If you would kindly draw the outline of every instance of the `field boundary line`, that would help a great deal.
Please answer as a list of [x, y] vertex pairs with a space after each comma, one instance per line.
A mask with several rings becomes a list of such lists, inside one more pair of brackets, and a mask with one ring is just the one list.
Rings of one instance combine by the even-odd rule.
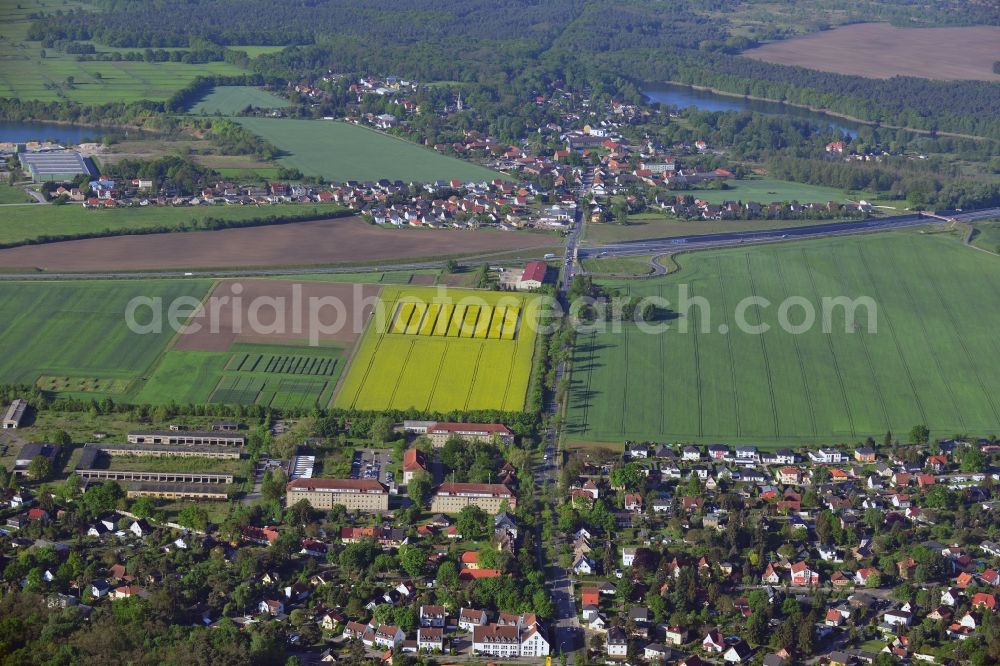
[[[729, 357], [730, 374], [734, 399], [734, 410], [736, 422], [736, 437], [742, 436], [742, 431], [740, 419], [740, 405], [737, 380], [736, 381], [735, 364], [730, 334], [725, 335]], [[722, 264], [721, 257], [717, 255], [716, 259], [717, 267], [717, 275], [719, 282], [724, 315], [727, 328], [730, 326], [728, 314], [728, 305], [722, 271]]]
[[484, 349], [484, 343], [481, 342], [478, 352], [473, 374], [469, 384], [469, 389], [463, 409], [468, 411], [468, 404], [475, 386], [476, 381], [478, 377], [479, 368]]
[[[947, 391], [955, 412], [961, 425], [963, 432], [967, 429], [966, 423], [951, 385], [940, 359], [927, 331], [923, 310], [913, 296], [905, 280], [899, 280], [901, 285], [911, 306], [918, 315], [918, 319], [921, 331], [942, 381]], [[893, 255], [889, 252], [889, 260], [894, 272], [898, 274], [898, 266]]]
[[[805, 365], [798, 342], [798, 336], [793, 335], [792, 338], [801, 377], [802, 378], [804, 391], [809, 409], [810, 420], [814, 437], [818, 436], [818, 431], [816, 423], [816, 413], [809, 382], [805, 369]], [[789, 298], [789, 290], [784, 275], [781, 260], [775, 261], [778, 278], [782, 288], [782, 292], [785, 299]]]
[[430, 406], [433, 400], [441, 374], [442, 374], [445, 363], [450, 346], [451, 345], [445, 344], [444, 351], [438, 364], [437, 372], [436, 372], [434, 380], [425, 405], [425, 411], [430, 411]]
[[[895, 328], [887, 311], [882, 308], [883, 313], [896, 349], [899, 358], [903, 366], [920, 415], [923, 422], [927, 422], [926, 412], [921, 400], [911, 373], [909, 365], [903, 353], [896, 334]], [[881, 294], [870, 267], [868, 260], [865, 255], [863, 245], [858, 244], [858, 252], [860, 261], [878, 301], [884, 303]], [[893, 268], [896, 273], [898, 267], [893, 260]], [[889, 420], [886, 413], [887, 427]], [[863, 332], [859, 330], [863, 338]], [[867, 355], [867, 344], [865, 346]]]
[[979, 370], [979, 366], [969, 351], [960, 327], [956, 323], [955, 316], [950, 304], [942, 295], [937, 281], [932, 279], [930, 281], [938, 299], [942, 304], [947, 313], [951, 328], [955, 331], [955, 335], [964, 353], [969, 361], [981, 389], [986, 397], [994, 416], [996, 422], [1000, 423], [1000, 415], [994, 402], [990, 392], [986, 387]]
[[[853, 416], [847, 394], [846, 387], [840, 367], [838, 358], [830, 335], [824, 335], [833, 361], [833, 366], [835, 370], [841, 390], [842, 397], [845, 410], [849, 423], [852, 437], [856, 437], [857, 433]], [[815, 301], [820, 301], [820, 296], [805, 250], [800, 248], [799, 252], [802, 258], [805, 269], [812, 289]]]

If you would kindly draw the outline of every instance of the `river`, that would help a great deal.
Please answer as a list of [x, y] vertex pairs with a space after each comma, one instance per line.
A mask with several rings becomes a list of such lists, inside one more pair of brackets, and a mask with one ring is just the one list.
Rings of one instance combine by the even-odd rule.
[[859, 124], [807, 109], [776, 102], [755, 100], [735, 96], [723, 95], [676, 84], [657, 84], [642, 92], [652, 101], [682, 109], [693, 106], [703, 111], [715, 112], [748, 111], [774, 116], [784, 116], [806, 120], [820, 126], [826, 125], [847, 135], [856, 137]]
[[99, 141], [105, 136], [116, 131], [112, 129], [69, 124], [38, 122], [33, 121], [0, 121], [0, 142], [13, 142], [22, 143], [32, 141], [39, 141], [52, 140], [65, 145], [77, 144], [87, 141]]

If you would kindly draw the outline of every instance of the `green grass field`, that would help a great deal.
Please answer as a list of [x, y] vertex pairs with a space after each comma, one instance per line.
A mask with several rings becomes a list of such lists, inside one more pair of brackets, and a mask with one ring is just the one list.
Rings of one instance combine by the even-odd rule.
[[[681, 332], [678, 318], [664, 335], [646, 334], [633, 323], [616, 332], [581, 334], [575, 353], [569, 403], [567, 435], [570, 440], [620, 442], [625, 439], [746, 442], [759, 444], [852, 442], [890, 430], [904, 440], [912, 425], [927, 424], [935, 437], [964, 433], [985, 435], [995, 431], [1000, 420], [1000, 344], [996, 335], [1000, 316], [991, 306], [1000, 296], [1000, 260], [965, 248], [952, 237], [894, 233], [706, 252], [680, 256], [681, 272], [664, 278], [613, 284], [632, 295], [665, 297], [677, 308], [680, 285], [687, 285], [691, 297], [704, 296], [710, 309], [706, 330], [701, 330], [705, 311], [691, 310], [691, 331]], [[845, 332], [844, 309], [834, 310], [831, 334], [821, 332], [823, 296], [871, 297], [877, 305], [877, 332], [869, 333], [866, 309], [858, 309], [855, 328]], [[799, 336], [778, 328], [779, 303], [788, 296], [801, 296], [816, 307], [817, 325]], [[744, 318], [749, 323], [767, 322], [773, 328], [762, 336], [740, 332], [736, 325], [737, 305], [748, 296], [764, 296], [772, 303], [767, 309], [751, 304]], [[794, 323], [802, 322], [802, 308], [794, 307], [789, 318]]]
[[[26, 41], [31, 14], [38, 11], [53, 12], [67, 9], [72, 4], [55, 0], [29, 0], [21, 3], [3, 1], [0, 6], [0, 97], [14, 97], [24, 100], [36, 99], [46, 101], [70, 100], [83, 104], [101, 104], [114, 101], [133, 101], [141, 99], [164, 100], [198, 76], [209, 75], [239, 75], [245, 71], [226, 62], [191, 64], [167, 62], [149, 63], [138, 61], [79, 62], [74, 55], [62, 53], [53, 48], [45, 49], [40, 42]], [[126, 51], [130, 49], [114, 49], [96, 45], [99, 52]]]
[[[34, 201], [33, 197], [28, 196], [22, 188], [9, 185], [6, 183], [0, 183], [0, 204], [21, 203], [30, 203]], [[10, 209], [4, 209], [5, 216]]]
[[438, 154], [427, 148], [362, 127], [342, 122], [260, 118], [240, 118], [240, 123], [287, 153], [280, 161], [286, 167], [299, 169], [303, 174], [323, 177], [333, 181], [383, 179], [427, 182], [441, 179], [489, 180], [503, 176], [498, 173], [471, 163]]
[[711, 203], [719, 203], [729, 200], [755, 201], [759, 203], [788, 202], [795, 200], [801, 203], [808, 203], [812, 202], [825, 203], [829, 201], [845, 202], [849, 200], [844, 191], [829, 187], [812, 185], [769, 178], [751, 178], [739, 180], [727, 180], [728, 189], [695, 189], [670, 191], [675, 195], [684, 195], [688, 194]]
[[264, 109], [283, 108], [291, 105], [288, 100], [261, 89], [248, 86], [223, 86], [214, 88], [211, 92], [193, 106], [190, 110], [191, 114], [206, 115], [218, 114], [227, 115], [234, 115], [241, 112], [248, 106]]
[[970, 243], [976, 247], [995, 253], [1000, 254], [1000, 220], [995, 220], [975, 224]]
[[[524, 323], [533, 300], [530, 296], [454, 289], [447, 292], [448, 301], [435, 301], [436, 291], [432, 289], [386, 287], [380, 296], [387, 315], [381, 320], [375, 316], [369, 324], [334, 402], [335, 407], [366, 409], [407, 408], [435, 411], [486, 409], [523, 410], [534, 353], [536, 331]], [[489, 328], [480, 327], [478, 314], [473, 318], [468, 311], [481, 306], [493, 316], [495, 306], [508, 306], [503, 316], [519, 307], [520, 325], [506, 324], [491, 338]], [[409, 313], [413, 308], [404, 303], [420, 301], [429, 305], [417, 319]], [[396, 324], [400, 304], [408, 310], [406, 326]], [[423, 326], [427, 314], [436, 317], [434, 325]], [[464, 331], [458, 322], [471, 320], [471, 324]], [[481, 299], [465, 308], [465, 299]]]
[[[0, 356], [0, 382], [34, 384], [40, 376], [48, 376], [129, 380], [137, 379], [153, 365], [174, 334], [166, 325], [161, 333], [141, 335], [129, 331], [125, 319], [126, 306], [133, 297], [162, 298], [165, 303], [181, 295], [203, 298], [212, 283], [206, 280], [146, 280], [120, 282], [95, 281], [46, 283], [34, 282], [0, 282], [0, 347], [5, 353]], [[103, 397], [99, 392], [88, 391], [86, 397]]]
[[[279, 345], [235, 344], [230, 350], [219, 352], [180, 351], [169, 347], [176, 334], [166, 325], [161, 333], [142, 335], [129, 331], [125, 319], [126, 306], [135, 297], [161, 298], [165, 309], [178, 295], [203, 299], [213, 283], [208, 280], [132, 280], [128, 281], [34, 282], [0, 282], [0, 348], [7, 352], [0, 357], [0, 383], [33, 383], [53, 393], [85, 399], [111, 398], [120, 403], [142, 404], [232, 402], [297, 408], [326, 407], [346, 363], [344, 348], [337, 346], [311, 347], [288, 344]], [[148, 321], [148, 309], [138, 310], [139, 322]]]
[[324, 205], [281, 204], [270, 206], [233, 206], [227, 205], [188, 207], [156, 206], [112, 209], [107, 210], [85, 209], [81, 204], [63, 205], [12, 206], [1, 209], [0, 222], [0, 242], [10, 243], [34, 239], [44, 236], [76, 235], [105, 230], [121, 231], [159, 227], [174, 227], [203, 220], [209, 217], [228, 220], [247, 220], [275, 215], [306, 213], [323, 211], [338, 212], [341, 207]]

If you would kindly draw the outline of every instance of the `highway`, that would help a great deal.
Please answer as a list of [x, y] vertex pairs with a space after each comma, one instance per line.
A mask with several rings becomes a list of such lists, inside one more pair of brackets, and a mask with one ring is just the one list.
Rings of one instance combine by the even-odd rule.
[[580, 259], [595, 257], [612, 257], [667, 254], [690, 249], [697, 249], [746, 243], [754, 243], [890, 230], [932, 224], [944, 224], [950, 221], [961, 222], [971, 222], [1000, 216], [1000, 207], [975, 211], [949, 211], [931, 214], [916, 213], [912, 214], [847, 222], [835, 222], [809, 226], [760, 231], [735, 232], [637, 240], [592, 247], [581, 247], [576, 251]]

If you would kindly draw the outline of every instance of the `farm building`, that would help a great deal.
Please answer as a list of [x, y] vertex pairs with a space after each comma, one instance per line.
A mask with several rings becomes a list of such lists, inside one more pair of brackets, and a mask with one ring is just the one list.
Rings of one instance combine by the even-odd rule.
[[57, 182], [64, 182], [71, 181], [81, 174], [94, 175], [88, 161], [75, 151], [49, 151], [33, 153], [23, 153], [18, 156], [22, 165], [35, 183], [52, 181]]
[[181, 457], [192, 457], [216, 459], [240, 459], [243, 450], [235, 447], [187, 446], [182, 448], [164, 445], [140, 444], [103, 444], [94, 443], [87, 445], [112, 456], [168, 457], [174, 458]]
[[530, 262], [526, 265], [522, 274], [518, 280], [518, 289], [525, 290], [538, 289], [544, 284], [548, 267], [545, 262], [537, 261], [535, 262]]
[[388, 510], [389, 491], [383, 484], [373, 479], [324, 479], [300, 478], [287, 483], [286, 505], [291, 506], [304, 499], [314, 508], [321, 510], [329, 510], [336, 504], [342, 505], [349, 511], [375, 512]]
[[127, 485], [127, 497], [132, 498], [145, 496], [161, 499], [176, 500], [181, 499], [228, 500], [228, 492], [226, 486], [215, 484], [189, 483], [141, 482]]
[[245, 440], [243, 435], [227, 434], [221, 431], [207, 432], [183, 431], [144, 431], [142, 432], [130, 432], [127, 437], [128, 442], [134, 444], [153, 444], [211, 446], [245, 446]]
[[502, 511], [504, 501], [512, 511], [516, 505], [516, 497], [511, 489], [502, 484], [454, 483], [445, 483], [437, 488], [433, 497], [431, 507], [431, 512], [448, 513], [459, 513], [464, 506], [475, 505], [492, 515]]
[[466, 440], [478, 442], [489, 442], [495, 435], [503, 444], [509, 444], [513, 442], [513, 434], [504, 424], [448, 423], [436, 423], [426, 429], [426, 433], [435, 448], [443, 447], [448, 440], [453, 437], [459, 437]]
[[27, 408], [27, 404], [23, 399], [17, 398], [8, 407], [5, 413], [2, 424], [2, 429], [16, 429], [20, 426]]
[[26, 443], [21, 448], [17, 455], [14, 465], [14, 471], [15, 475], [25, 475], [32, 460], [40, 456], [48, 458], [50, 462], [54, 461], [58, 454], [59, 450], [58, 445], [39, 443]]

